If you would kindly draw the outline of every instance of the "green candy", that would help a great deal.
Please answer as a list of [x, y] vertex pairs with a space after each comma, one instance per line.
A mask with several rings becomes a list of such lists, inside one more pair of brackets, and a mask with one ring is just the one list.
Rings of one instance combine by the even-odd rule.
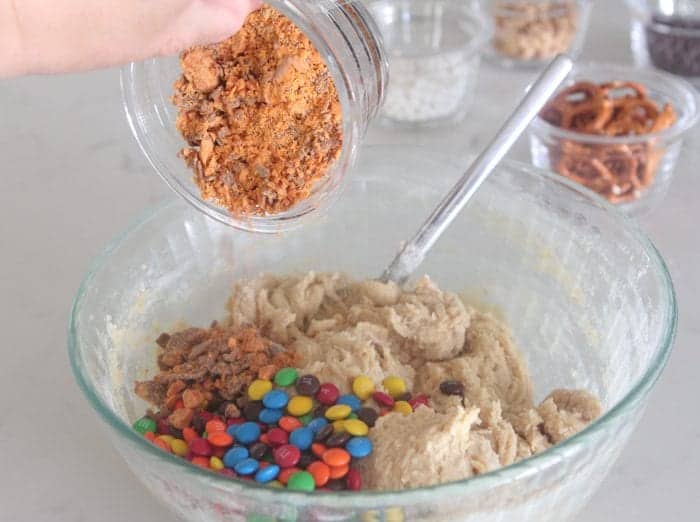
[[357, 414], [353, 412], [354, 413], [350, 413], [347, 418], [350, 419], [358, 419], [358, 418]]
[[303, 471], [299, 471], [299, 472], [292, 474], [288, 481], [287, 486], [288, 490], [311, 492], [315, 490], [315, 484], [313, 476], [309, 472]]
[[275, 375], [274, 378], [274, 383], [281, 387], [286, 387], [290, 386], [295, 383], [298, 377], [298, 373], [296, 369], [288, 367], [280, 369]]
[[299, 421], [305, 426], [312, 420], [313, 420], [313, 415], [310, 413], [299, 417]]
[[156, 432], [157, 427], [156, 421], [149, 417], [144, 416], [133, 423], [133, 429], [142, 435], [148, 432]]

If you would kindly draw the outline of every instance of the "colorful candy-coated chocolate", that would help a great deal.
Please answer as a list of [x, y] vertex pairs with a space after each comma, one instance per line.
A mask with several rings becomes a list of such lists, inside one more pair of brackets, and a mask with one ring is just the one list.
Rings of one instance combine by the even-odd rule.
[[352, 412], [358, 411], [361, 408], [362, 404], [359, 398], [354, 395], [350, 394], [345, 394], [340, 396], [337, 402], [338, 405], [346, 405], [350, 407]]
[[312, 411], [314, 406], [313, 401], [310, 397], [300, 395], [292, 398], [287, 405], [287, 410], [292, 416], [298, 417], [302, 416]]
[[332, 466], [328, 469], [330, 469], [330, 479], [339, 479], [345, 477], [349, 470], [349, 464], [345, 464], [340, 466]]
[[306, 471], [312, 474], [314, 479], [315, 485], [318, 488], [325, 486], [328, 482], [330, 478], [330, 467], [322, 461], [315, 461], [307, 466]]
[[382, 383], [383, 387], [390, 396], [395, 399], [400, 396], [406, 393], [407, 390], [405, 381], [401, 378], [396, 376], [389, 376], [384, 379]]
[[309, 424], [313, 418], [314, 418], [312, 413], [307, 413], [307, 414], [300, 417], [299, 416], [299, 421], [305, 426]]
[[325, 451], [322, 456], [322, 460], [328, 465], [332, 467], [336, 467], [343, 466], [349, 464], [351, 457], [349, 453], [345, 450], [341, 448], [330, 448]]
[[325, 414], [326, 418], [332, 421], [341, 420], [346, 418], [352, 411], [351, 407], [347, 405], [343, 404], [337, 404], [328, 408]]
[[234, 437], [237, 442], [244, 445], [252, 444], [253, 442], [257, 441], [260, 436], [261, 432], [260, 426], [254, 422], [246, 422], [238, 426], [237, 426], [234, 432]]
[[217, 432], [224, 432], [227, 427], [226, 423], [220, 419], [216, 418], [210, 420], [206, 422], [205, 427], [205, 431], [210, 435]]
[[226, 467], [230, 468], [234, 468], [237, 463], [249, 457], [249, 452], [247, 448], [240, 446], [234, 446], [226, 452], [223, 458], [223, 462]]
[[352, 383], [352, 390], [355, 395], [362, 401], [367, 400], [372, 394], [374, 390], [374, 384], [372, 380], [366, 376], [362, 375], [355, 378]]
[[328, 421], [322, 417], [317, 417], [310, 421], [307, 426], [310, 429], [316, 434], [324, 427], [328, 425]]
[[300, 427], [304, 425], [296, 417], [288, 416], [283, 416], [278, 422], [279, 427], [285, 431], [289, 433]]
[[178, 456], [182, 457], [186, 456], [189, 451], [188, 444], [184, 440], [180, 439], [175, 439], [170, 442], [170, 448], [173, 453]]
[[191, 463], [202, 468], [209, 469], [209, 463], [210, 459], [206, 457], [202, 456], [196, 456], [191, 459]]
[[267, 442], [270, 446], [275, 447], [281, 446], [288, 443], [288, 439], [289, 435], [286, 431], [280, 428], [271, 428], [266, 434], [267, 438]]
[[157, 424], [155, 420], [149, 417], [145, 416], [134, 422], [133, 426], [134, 430], [143, 435], [147, 432], [156, 432], [157, 428]]
[[395, 401], [389, 394], [381, 391], [375, 391], [372, 395], [373, 400], [381, 406], [389, 407], [393, 407]]
[[275, 424], [281, 419], [283, 415], [283, 411], [281, 409], [265, 408], [259, 413], [259, 418], [260, 422], [267, 424]]
[[278, 481], [282, 484], [287, 484], [290, 477], [297, 472], [302, 471], [296, 467], [291, 467], [289, 468], [285, 468], [281, 470], [277, 478]]
[[210, 443], [204, 438], [199, 437], [189, 442], [189, 448], [190, 452], [196, 456], [210, 457], [212, 454], [212, 447]]
[[343, 423], [344, 430], [348, 433], [354, 436], [366, 436], [369, 431], [369, 427], [362, 421], [358, 419], [345, 419]]
[[288, 367], [278, 370], [274, 377], [275, 384], [281, 387], [286, 387], [290, 386], [295, 383], [298, 377], [298, 373], [296, 369]]
[[357, 491], [361, 489], [361, 484], [362, 484], [360, 472], [356, 469], [350, 469], [346, 477], [346, 483], [347, 489], [353, 491]]
[[273, 386], [271, 381], [267, 380], [260, 379], [256, 379], [249, 385], [248, 390], [248, 395], [251, 400], [256, 401], [260, 401], [270, 390], [271, 392]]
[[259, 468], [259, 462], [251, 458], [247, 458], [240, 461], [234, 466], [234, 470], [240, 475], [251, 475], [255, 473]]
[[299, 462], [301, 455], [301, 451], [297, 447], [290, 444], [284, 445], [274, 449], [273, 454], [276, 465], [277, 463], [282, 468], [294, 467]]
[[259, 483], [268, 483], [276, 479], [280, 472], [280, 467], [275, 464], [271, 464], [259, 470], [255, 475], [255, 481]]
[[282, 409], [288, 404], [289, 400], [288, 394], [283, 391], [279, 390], [272, 390], [265, 394], [262, 400], [263, 404], [266, 408], [273, 409]]
[[321, 404], [329, 406], [335, 404], [340, 396], [340, 392], [337, 386], [331, 383], [323, 383], [316, 394], [316, 398]]
[[310, 472], [304, 471], [300, 471], [293, 474], [289, 479], [287, 484], [287, 488], [291, 490], [298, 491], [304, 491], [309, 492], [314, 491], [315, 487], [315, 483], [314, 478]]
[[369, 438], [365, 437], [354, 437], [349, 440], [345, 446], [345, 449], [351, 457], [359, 459], [368, 456], [372, 452], [373, 448], [372, 442]]
[[220, 458], [215, 456], [211, 456], [209, 462], [209, 467], [214, 470], [217, 471], [224, 469], [224, 464]]
[[154, 445], [155, 445], [164, 451], [169, 452], [171, 451], [170, 447], [168, 442], [162, 439], [158, 438], [157, 438], [152, 441]]
[[398, 412], [404, 415], [409, 415], [413, 413], [413, 409], [410, 404], [406, 401], [396, 401], [393, 408], [393, 412]]
[[306, 427], [302, 427], [293, 431], [289, 436], [289, 443], [304, 451], [310, 448], [312, 443], [313, 443], [314, 433], [310, 428]]

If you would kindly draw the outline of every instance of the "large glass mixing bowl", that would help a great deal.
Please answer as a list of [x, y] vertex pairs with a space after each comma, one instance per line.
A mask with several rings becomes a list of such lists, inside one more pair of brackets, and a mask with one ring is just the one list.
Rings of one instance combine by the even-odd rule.
[[129, 427], [147, 406], [133, 394], [133, 380], [144, 378], [155, 366], [155, 338], [161, 331], [182, 322], [203, 326], [223, 314], [232, 281], [264, 272], [343, 271], [358, 277], [376, 277], [461, 172], [463, 165], [414, 147], [365, 147], [346, 193], [328, 216], [290, 233], [274, 236], [249, 235], [219, 224], [181, 202], [173, 202], [150, 213], [113, 242], [95, 262], [77, 294], [70, 326], [69, 351], [77, 382], [105, 424], [117, 448], [147, 488], [185, 519], [200, 521], [360, 521], [383, 520], [440, 521], [567, 520], [583, 507], [610, 469], [640, 419], [649, 394], [668, 357], [675, 332], [676, 308], [672, 284], [663, 260], [648, 239], [632, 223], [598, 197], [565, 180], [524, 165], [508, 163], [500, 167], [434, 248], [421, 269], [444, 288], [461, 293], [466, 300], [493, 311], [508, 322], [532, 374], [537, 400], [556, 387], [581, 387], [596, 393], [604, 405], [604, 415], [584, 431], [547, 451], [506, 468], [455, 483], [401, 492], [320, 493], [308, 494], [274, 489], [213, 474], [161, 451]]

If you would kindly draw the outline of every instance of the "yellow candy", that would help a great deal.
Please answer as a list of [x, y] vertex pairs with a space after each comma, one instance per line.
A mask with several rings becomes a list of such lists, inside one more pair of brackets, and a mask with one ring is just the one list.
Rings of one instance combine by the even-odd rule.
[[344, 430], [354, 436], [366, 436], [369, 430], [368, 426], [362, 421], [358, 419], [345, 419], [343, 423]]
[[263, 396], [267, 393], [272, 390], [273, 386], [271, 381], [258, 379], [252, 382], [249, 386], [248, 391], [248, 395], [251, 400], [258, 401], [262, 400]]
[[341, 404], [337, 404], [328, 408], [325, 414], [326, 418], [332, 421], [340, 420], [344, 419], [348, 417], [352, 411], [351, 407], [347, 405]]
[[393, 408], [393, 411], [396, 412], [402, 413], [404, 415], [409, 415], [413, 413], [413, 409], [409, 403], [405, 401], [396, 401]]
[[391, 397], [395, 399], [407, 392], [405, 381], [402, 378], [394, 376], [389, 376], [384, 379], [382, 384], [386, 391]]
[[332, 423], [334, 430], [335, 433], [341, 433], [346, 431], [344, 426], [345, 420], [337, 420]]
[[270, 482], [266, 485], [276, 488], [285, 488], [285, 486], [280, 482], [276, 480], [274, 480]]
[[221, 459], [215, 456], [210, 457], [210, 462], [209, 464], [211, 469], [216, 470], [220, 470], [224, 468], [224, 465]]
[[287, 406], [287, 411], [292, 415], [296, 417], [300, 417], [307, 414], [311, 412], [313, 408], [313, 401], [310, 397], [304, 396], [294, 396], [289, 402]]
[[183, 457], [187, 455], [188, 451], [188, 447], [187, 443], [183, 440], [179, 439], [174, 439], [169, 443], [172, 452], [176, 455]]
[[370, 397], [374, 391], [374, 384], [370, 378], [366, 376], [358, 376], [353, 380], [352, 385], [352, 391], [360, 400], [364, 401], [370, 398]]
[[159, 435], [158, 438], [169, 444], [174, 440], [176, 438], [170, 435]]

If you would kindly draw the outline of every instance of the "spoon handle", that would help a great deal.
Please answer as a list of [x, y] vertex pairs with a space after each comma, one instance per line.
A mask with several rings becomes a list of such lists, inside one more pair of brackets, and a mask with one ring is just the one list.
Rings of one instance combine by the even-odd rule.
[[420, 265], [431, 248], [459, 213], [529, 125], [571, 70], [573, 63], [566, 55], [559, 55], [549, 64], [529, 90], [521, 102], [488, 145], [474, 161], [462, 177], [448, 193], [411, 240], [405, 244], [381, 277], [382, 282], [393, 281], [402, 285]]

